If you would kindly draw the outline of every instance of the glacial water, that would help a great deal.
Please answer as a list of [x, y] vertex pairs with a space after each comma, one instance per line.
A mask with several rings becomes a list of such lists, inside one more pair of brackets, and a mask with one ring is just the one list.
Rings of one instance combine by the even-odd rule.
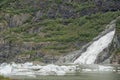
[[72, 75], [58, 76], [37, 76], [36, 78], [32, 78], [24, 76], [22, 76], [22, 79], [21, 78], [20, 76], [17, 76], [11, 77], [18, 80], [116, 80], [120, 80], [120, 74], [118, 73], [110, 73], [112, 72], [107, 73], [103, 72], [93, 73], [89, 72], [91, 73], [80, 73]]
[[32, 63], [27, 62], [22, 64], [17, 64], [13, 62], [14, 63], [6, 63], [0, 64], [0, 75], [2, 75], [6, 77], [9, 77], [22, 80], [120, 80], [120, 76], [119, 72], [117, 73], [113, 73], [115, 72], [115, 68], [110, 66], [101, 65], [95, 64], [94, 63], [99, 53], [103, 51], [106, 47], [107, 48], [112, 41], [115, 33], [115, 29], [109, 31], [109, 32], [102, 36], [91, 44], [87, 49], [85, 52], [83, 52], [81, 56], [78, 56], [78, 57], [75, 61], [68, 64], [63, 64], [57, 65], [59, 64], [53, 64], [41, 65], [39, 64], [35, 65]]

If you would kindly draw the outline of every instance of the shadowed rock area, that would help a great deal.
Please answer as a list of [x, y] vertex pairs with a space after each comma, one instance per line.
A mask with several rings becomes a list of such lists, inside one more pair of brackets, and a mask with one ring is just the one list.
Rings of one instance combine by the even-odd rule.
[[[81, 56], [79, 55], [81, 54], [74, 54], [75, 52], [79, 53], [83, 52], [87, 48], [83, 48], [83, 46], [87, 47], [96, 36], [97, 36], [106, 29], [106, 25], [107, 25], [113, 20], [117, 17], [120, 16], [120, 1], [118, 0], [16, 0], [1, 0], [0, 3], [0, 35], [0, 63], [7, 62], [12, 62], [23, 63], [29, 61], [27, 62], [49, 63], [54, 63], [62, 56], [64, 56], [72, 52], [74, 52], [72, 54]], [[116, 54], [112, 54], [120, 51], [114, 50], [115, 48], [119, 49], [120, 45], [120, 39], [119, 28], [116, 28], [117, 32], [115, 37], [109, 48], [105, 49], [98, 57], [98, 58], [95, 63], [100, 63], [104, 61], [111, 56], [110, 60], [105, 62], [107, 62], [107, 63], [115, 61], [119, 61], [119, 60], [118, 56], [116, 59]], [[78, 51], [81, 49], [83, 51]], [[71, 60], [73, 60], [77, 57], [73, 57], [75, 58]]]

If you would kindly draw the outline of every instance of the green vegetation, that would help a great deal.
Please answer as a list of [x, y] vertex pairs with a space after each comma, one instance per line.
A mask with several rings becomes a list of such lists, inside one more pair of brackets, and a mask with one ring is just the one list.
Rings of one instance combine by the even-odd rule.
[[3, 77], [4, 76], [0, 76], [0, 80], [11, 80], [11, 79]]
[[[13, 43], [18, 43], [23, 44], [24, 42], [31, 43], [31, 42], [35, 44], [45, 43], [45, 45], [36, 50], [29, 50], [21, 53], [26, 54], [34, 54], [38, 50], [41, 52], [51, 54], [60, 54], [67, 53], [71, 51], [77, 50], [81, 48], [79, 45], [79, 44], [86, 43], [90, 41], [95, 37], [101, 33], [105, 28], [107, 24], [108, 24], [114, 19], [119, 16], [120, 16], [120, 11], [112, 12], [108, 11], [110, 12], [103, 13], [97, 12], [98, 13], [82, 16], [80, 12], [87, 9], [87, 10], [91, 9], [96, 8], [96, 6], [94, 2], [92, 0], [91, 2], [87, 1], [80, 3], [70, 1], [66, 2], [62, 2], [62, 0], [56, 0], [42, 1], [44, 2], [40, 5], [37, 4], [41, 2], [38, 0], [36, 0], [36, 6], [34, 3], [34, 1], [22, 0], [1, 0], [0, 3], [1, 9], [0, 7], [2, 13], [9, 14], [11, 18], [15, 15], [17, 14], [18, 15], [21, 13], [26, 13], [31, 15], [31, 17], [22, 24], [22, 25], [10, 28], [11, 27], [8, 27], [11, 24], [10, 23], [6, 18], [6, 16], [0, 17], [0, 20], [7, 20], [5, 21], [9, 24], [8, 25], [6, 29], [2, 31], [1, 30], [0, 36], [4, 38], [5, 41]], [[62, 9], [65, 9], [65, 11], [69, 11], [69, 9], [75, 13], [76, 13], [74, 18], [72, 15], [71, 17], [67, 18], [62, 17], [64, 13], [58, 11]], [[56, 17], [54, 18], [49, 18], [48, 13], [52, 11], [54, 12], [54, 9], [56, 12]], [[40, 11], [44, 13], [38, 14], [41, 15], [39, 20], [38, 21], [34, 21], [35, 17], [38, 16], [36, 13]], [[117, 25], [120, 25], [120, 23], [118, 19]], [[119, 26], [118, 28], [118, 32], [120, 30]], [[78, 15], [78, 16], [76, 15], [77, 13]], [[44, 11], [43, 9], [44, 7]]]
[[[53, 41], [58, 42], [68, 42], [83, 41], [87, 41], [87, 42], [91, 40], [101, 32], [105, 29], [105, 27], [110, 21], [114, 19], [118, 16], [120, 15], [120, 14], [119, 10], [118, 12], [109, 12], [104, 14], [100, 13], [95, 14], [90, 16], [86, 16], [76, 19], [58, 19], [52, 20], [54, 19], [50, 20], [52, 19], [46, 19], [42, 22], [36, 23], [37, 24], [32, 24], [24, 26], [12, 28], [10, 28], [3, 33], [4, 35], [8, 35], [6, 37], [6, 39], [10, 40], [12, 39], [16, 41], [20, 40], [24, 41], [41, 42]], [[39, 34], [35, 33], [28, 33], [28, 31], [32, 29], [32, 30], [41, 28], [41, 26], [45, 26], [40, 30], [41, 31], [39, 32], [44, 35], [40, 36]], [[65, 23], [69, 23], [67, 25], [63, 24]]]
[[[26, 13], [30, 13], [31, 14], [39, 10], [42, 10], [42, 8], [36, 5], [36, 7], [34, 7], [34, 1], [30, 1], [28, 2], [24, 0], [16, 0], [18, 1], [14, 0], [2, 0], [0, 1], [1, 3], [0, 2], [1, 10], [6, 13], [9, 13], [15, 15], [13, 14]], [[49, 7], [55, 3], [56, 5], [63, 4], [67, 6], [69, 6], [73, 8], [74, 8], [75, 13], [76, 12], [80, 12], [85, 9], [94, 8], [95, 8], [95, 5], [93, 1], [87, 1], [80, 3], [70, 1], [62, 3], [64, 2], [61, 0], [47, 0], [49, 1], [45, 1], [43, 2], [48, 3], [46, 7], [47, 8], [44, 8], [46, 12], [50, 9]], [[40, 1], [38, 0], [36, 0], [36, 4], [37, 2], [40, 3]], [[45, 15], [47, 15], [46, 13]]]
[[70, 2], [66, 3], [66, 5], [73, 6], [74, 7], [76, 12], [79, 12], [85, 9], [92, 8], [96, 7], [95, 6], [94, 2], [90, 1], [92, 2], [85, 2], [81, 4]]
[[[111, 21], [116, 18], [116, 17], [120, 15], [120, 14], [119, 10], [118, 12], [109, 12], [104, 14], [100, 13], [94, 14], [89, 16], [85, 16], [75, 19], [60, 19], [62, 18], [54, 19], [45, 19], [44, 21], [33, 24], [29, 24], [24, 26], [24, 25], [19, 27], [11, 28], [10, 28], [6, 30], [2, 33], [5, 38], [7, 41], [18, 42], [32, 42], [37, 43], [46, 42], [50, 42], [51, 44], [51, 45], [43, 47], [42, 48], [47, 51], [48, 50], [55, 50], [58, 54], [62, 52], [68, 52], [72, 50], [75, 50], [81, 48], [78, 46], [72, 45], [72, 43], [83, 42], [88, 42], [90, 41], [104, 30], [106, 25]], [[38, 33], [29, 32], [27, 31], [34, 30], [38, 30], [41, 29]], [[62, 46], [58, 46], [61, 44], [62, 44]], [[31, 53], [30, 51], [29, 53]]]
[[[120, 39], [120, 19], [119, 17], [116, 23], [116, 29], [117, 37], [119, 37]], [[120, 49], [117, 49], [116, 54], [120, 55]]]
[[115, 53], [116, 55], [120, 55], [120, 49], [118, 48]]
[[30, 54], [34, 54], [35, 52], [35, 50], [30, 50], [32, 51], [28, 51], [21, 53], [25, 55]]
[[116, 23], [117, 28], [116, 26], [117, 30], [116, 28], [117, 31], [117, 34], [120, 35], [120, 18], [119, 18]]

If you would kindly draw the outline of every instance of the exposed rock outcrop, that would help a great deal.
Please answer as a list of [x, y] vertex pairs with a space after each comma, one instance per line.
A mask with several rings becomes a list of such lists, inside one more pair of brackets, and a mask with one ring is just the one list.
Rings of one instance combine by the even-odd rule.
[[[69, 54], [65, 56], [60, 58], [57, 62], [59, 64], [75, 62], [73, 61], [76, 60], [81, 54], [85, 52], [88, 47], [95, 41], [98, 40], [98, 39], [106, 34], [111, 31], [114, 30], [116, 25], [114, 24], [116, 24], [116, 20], [113, 20], [111, 23], [106, 26], [106, 30], [101, 33], [100, 35], [93, 39], [93, 41], [89, 42], [87, 45], [83, 46], [84, 47], [80, 50]], [[112, 41], [112, 44], [111, 42], [107, 48], [106, 48], [101, 52], [99, 54], [95, 62], [95, 63], [100, 64], [98, 63], [103, 63], [110, 64], [112, 61], [113, 55], [117, 49], [118, 49], [120, 44], [119, 43], [118, 39], [117, 39], [116, 35], [115, 35]], [[119, 64], [119, 60], [117, 60], [118, 62]]]
[[[9, 38], [9, 33], [8, 33], [7, 37], [6, 35], [1, 35], [1, 33], [5, 30], [10, 29], [8, 32], [12, 32], [12, 28], [16, 28], [16, 30], [15, 31], [19, 33], [20, 30], [17, 30], [17, 28], [21, 28], [21, 31], [25, 31], [23, 30], [26, 29], [26, 33], [33, 34], [37, 34], [40, 36], [47, 36], [41, 31], [44, 29], [44, 25], [42, 25], [42, 28], [40, 25], [34, 25], [36, 24], [43, 21], [43, 23], [45, 19], [63, 19], [74, 19], [79, 18], [86, 15], [89, 15], [101, 12], [104, 13], [110, 11], [115, 11], [120, 10], [120, 1], [118, 0], [89, 0], [90, 5], [86, 5], [86, 0], [20, 0], [16, 0], [8, 4], [10, 5], [4, 5], [9, 7], [4, 10], [4, 6], [2, 9], [1, 7], [0, 16], [0, 40], [0, 63], [5, 62], [9, 62], [13, 61], [18, 62], [32, 61], [39, 58], [41, 59], [37, 61], [41, 61], [47, 63], [51, 63], [57, 61], [57, 60], [59, 57], [57, 56], [45, 54], [49, 52], [42, 51], [44, 52], [41, 51], [41, 47], [50, 45], [49, 41], [47, 42], [34, 43], [28, 42], [23, 42], [19, 39], [23, 37], [24, 33], [16, 34], [19, 36], [14, 36], [15, 33], [13, 31], [12, 36], [16, 38], [17, 37], [18, 42], [12, 41], [11, 42], [11, 37], [9, 41], [5, 38]], [[102, 62], [106, 60], [106, 58], [110, 57], [115, 48], [116, 47], [120, 46], [120, 36], [116, 35], [114, 39], [112, 45], [111, 45], [101, 53], [102, 54], [98, 56], [98, 60], [96, 60], [96, 63], [98, 63]], [[76, 45], [80, 48], [84, 45], [86, 46], [83, 47], [82, 51], [76, 51], [72, 53], [68, 57], [74, 56], [73, 57], [72, 59], [70, 58], [65, 61], [72, 61], [78, 57], [74, 57], [76, 56], [80, 56], [82, 54], [74, 54], [73, 56], [73, 53], [80, 53], [85, 51], [87, 47], [91, 44], [91, 42], [86, 45], [85, 45], [88, 42], [77, 42], [71, 44]], [[80, 6], [76, 3], [83, 4], [88, 7], [86, 8], [77, 8]], [[62, 23], [65, 25], [67, 25], [72, 22], [66, 21], [64, 21], [60, 23]], [[29, 27], [25, 25], [28, 24], [29, 22], [29, 25], [34, 24], [33, 26], [35, 26], [29, 29]], [[14, 11], [15, 8], [15, 13]], [[55, 45], [58, 46], [60, 45]], [[111, 48], [113, 48], [114, 46], [114, 49]], [[29, 53], [31, 54], [26, 54]]]
[[24, 14], [22, 13], [18, 15], [17, 14], [12, 16], [9, 14], [5, 14], [4, 17], [5, 15], [5, 19], [9, 25], [7, 26], [11, 27], [15, 27], [23, 25], [30, 17], [30, 14]]

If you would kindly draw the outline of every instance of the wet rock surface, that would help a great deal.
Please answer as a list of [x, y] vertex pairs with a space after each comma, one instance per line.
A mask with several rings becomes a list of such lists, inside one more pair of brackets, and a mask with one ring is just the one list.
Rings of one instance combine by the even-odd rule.
[[[89, 7], [89, 8], [76, 11], [73, 5], [70, 4], [73, 3], [81, 3], [79, 4], [85, 3], [85, 0], [64, 0], [56, 2], [55, 0], [51, 1], [53, 0], [34, 0], [22, 0], [18, 2], [20, 3], [12, 3], [8, 5], [14, 6], [16, 10], [18, 9], [22, 9], [26, 8], [27, 5], [32, 6], [31, 10], [35, 10], [33, 13], [25, 13], [23, 12], [15, 14], [10, 14], [6, 12], [4, 13], [1, 12], [0, 15], [1, 16], [4, 18], [0, 23], [0, 31], [3, 31], [7, 29], [8, 28], [21, 27], [22, 25], [26, 25], [30, 21], [34, 23], [36, 22], [40, 22], [44, 20], [44, 18], [49, 19], [64, 18], [62, 19], [74, 18], [72, 19], [77, 18], [82, 16], [94, 14], [100, 12], [104, 13], [110, 11], [115, 11], [120, 10], [120, 1], [118, 0], [94, 0], [93, 5], [94, 3], [93, 7]], [[5, 62], [12, 62], [10, 61], [21, 62], [32, 61], [40, 57], [40, 60], [37, 60], [47, 63], [51, 63], [57, 61], [59, 57], [57, 56], [56, 56], [45, 54], [40, 51], [41, 47], [50, 45], [49, 44], [49, 42], [43, 43], [45, 42], [37, 43], [38, 44], [32, 43], [27, 42], [29, 43], [18, 42], [20, 43], [7, 41], [6, 40], [5, 38], [8, 36], [1, 36], [0, 34], [0, 63]], [[99, 63], [105, 61], [105, 59], [109, 58], [116, 47], [117, 46], [119, 46], [120, 40], [120, 36], [118, 36], [114, 38], [113, 43], [100, 54], [104, 54], [103, 55], [99, 55], [98, 60], [96, 60], [96, 63]], [[29, 29], [28, 28], [27, 32], [32, 34], [35, 33], [40, 33], [43, 28], [41, 27], [38, 28], [37, 25], [35, 28]], [[78, 42], [73, 44], [79, 47], [81, 47], [89, 42]], [[24, 52], [28, 52], [31, 50], [35, 50], [37, 51], [33, 52], [30, 54], [24, 53], [26, 54], [21, 54]], [[63, 24], [67, 25], [70, 23], [68, 22], [63, 22]], [[37, 9], [41, 8], [42, 9], [38, 10]], [[76, 58], [75, 56], [74, 60]], [[20, 6], [15, 6], [18, 5]], [[44, 35], [43, 33], [42, 35]], [[84, 49], [83, 51], [85, 51]], [[35, 54], [32, 54], [33, 53]]]

